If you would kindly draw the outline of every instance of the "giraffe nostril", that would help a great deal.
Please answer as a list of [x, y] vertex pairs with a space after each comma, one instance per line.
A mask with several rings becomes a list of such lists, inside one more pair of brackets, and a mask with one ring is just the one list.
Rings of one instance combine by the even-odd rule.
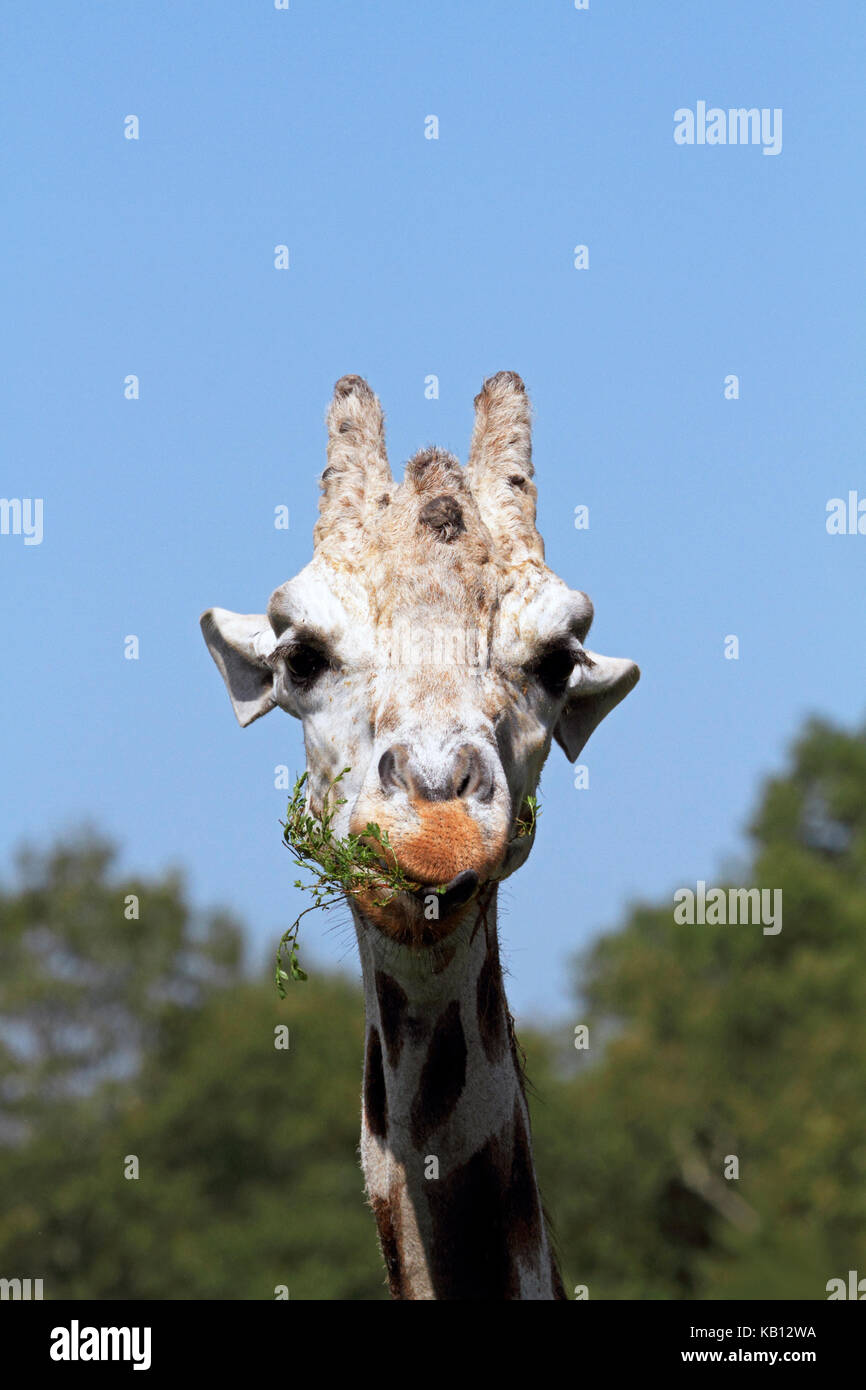
[[456, 798], [466, 798], [472, 796], [479, 800], [486, 801], [490, 799], [493, 793], [493, 776], [480, 750], [473, 745], [462, 745], [458, 753], [454, 776]]
[[409, 791], [409, 779], [407, 773], [408, 756], [405, 748], [399, 745], [393, 745], [384, 752], [379, 760], [378, 771], [381, 786], [387, 793], [400, 790]]

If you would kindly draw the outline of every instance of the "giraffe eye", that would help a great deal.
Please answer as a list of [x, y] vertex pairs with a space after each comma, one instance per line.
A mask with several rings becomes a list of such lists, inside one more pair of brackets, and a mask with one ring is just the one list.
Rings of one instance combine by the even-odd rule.
[[282, 653], [288, 673], [295, 684], [304, 688], [309, 687], [329, 664], [323, 652], [311, 645], [298, 643], [286, 648]]
[[548, 651], [535, 665], [534, 672], [543, 687], [551, 696], [558, 697], [564, 693], [576, 662], [575, 655], [568, 647], [560, 647]]

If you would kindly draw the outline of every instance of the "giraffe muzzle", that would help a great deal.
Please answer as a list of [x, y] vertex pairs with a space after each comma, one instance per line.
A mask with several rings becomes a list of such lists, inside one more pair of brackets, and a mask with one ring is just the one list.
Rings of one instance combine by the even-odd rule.
[[368, 825], [375, 824], [386, 837], [392, 858], [391, 868], [398, 868], [414, 887], [382, 903], [366, 893], [356, 899], [364, 915], [387, 934], [419, 944], [441, 939], [453, 931], [465, 915], [467, 906], [485, 882], [499, 873], [506, 854], [510, 827], [510, 803], [494, 749], [481, 741], [455, 740], [453, 744], [426, 730], [426, 736], [409, 735], [387, 747], [371, 764], [369, 779], [359, 795], [350, 818], [349, 830], [363, 839]]
[[475, 881], [472, 889], [497, 870], [505, 849], [505, 826], [497, 824], [492, 834], [482, 825], [464, 801], [455, 799], [448, 801], [413, 801], [396, 806], [381, 806], [364, 802], [350, 822], [351, 831], [363, 837], [368, 821], [375, 821], [388, 836], [394, 864], [423, 891], [427, 889], [458, 892], [461, 884], [471, 882], [463, 876], [470, 873]]

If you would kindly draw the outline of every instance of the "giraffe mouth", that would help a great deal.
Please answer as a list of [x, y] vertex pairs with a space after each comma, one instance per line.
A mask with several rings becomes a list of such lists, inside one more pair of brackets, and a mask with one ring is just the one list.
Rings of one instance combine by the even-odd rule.
[[474, 896], [481, 884], [480, 876], [475, 870], [467, 869], [459, 872], [446, 884], [435, 887], [423, 886], [413, 891], [412, 896], [422, 904], [434, 893], [438, 899], [438, 911], [440, 918], [457, 908], [463, 906]]
[[464, 869], [455, 874], [449, 882], [420, 884], [410, 889], [405, 889], [387, 903], [377, 902], [374, 897], [360, 898], [359, 904], [367, 920], [391, 939], [417, 949], [435, 946], [451, 933], [460, 922], [465, 908], [482, 887], [482, 877], [475, 869]]

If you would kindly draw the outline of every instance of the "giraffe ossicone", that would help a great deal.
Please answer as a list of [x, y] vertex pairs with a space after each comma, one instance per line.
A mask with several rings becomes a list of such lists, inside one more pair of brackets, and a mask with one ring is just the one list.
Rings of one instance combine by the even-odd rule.
[[593, 730], [636, 684], [640, 672], [632, 661], [598, 655], [583, 646], [593, 615], [592, 602], [548, 570], [536, 525], [529, 401], [520, 377], [506, 371], [489, 378], [478, 395], [468, 465], [433, 447], [415, 455], [397, 484], [387, 463], [382, 406], [362, 377], [338, 380], [327, 416], [328, 448], [312, 562], [271, 594], [266, 614], [243, 615], [214, 607], [201, 616], [202, 631], [242, 727], [278, 707], [302, 720], [311, 808], [319, 812], [344, 767], [334, 834], [362, 833], [371, 821], [386, 831], [401, 871], [422, 887], [383, 903], [369, 896], [350, 900], [363, 971], [367, 1035], [362, 1104], [362, 1165], [393, 1295], [413, 1299], [543, 1299], [563, 1296], [537, 1189], [521, 1070], [502, 984], [496, 924], [497, 884], [522, 865], [533, 845], [526, 812], [554, 738], [574, 762]]

